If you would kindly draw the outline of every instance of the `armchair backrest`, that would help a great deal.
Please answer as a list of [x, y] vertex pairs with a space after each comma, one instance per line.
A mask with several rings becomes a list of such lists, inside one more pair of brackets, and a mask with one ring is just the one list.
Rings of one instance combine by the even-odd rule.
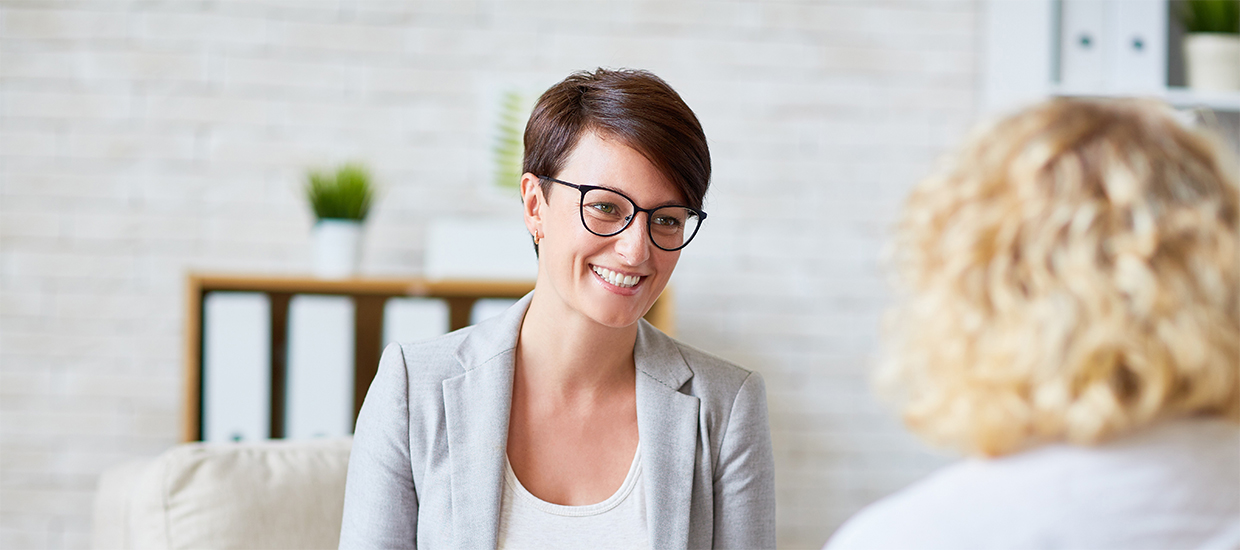
[[95, 503], [93, 546], [98, 549], [132, 548], [153, 549], [209, 548], [284, 549], [334, 549], [338, 545], [345, 482], [351, 439], [293, 441], [278, 440], [249, 443], [191, 443], [179, 445], [153, 459], [122, 464], [103, 473]]

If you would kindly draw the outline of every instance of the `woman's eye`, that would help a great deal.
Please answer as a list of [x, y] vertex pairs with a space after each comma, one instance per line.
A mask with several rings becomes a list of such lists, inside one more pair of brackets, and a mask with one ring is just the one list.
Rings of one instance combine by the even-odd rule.
[[600, 213], [607, 214], [613, 214], [617, 213], [618, 209], [614, 204], [604, 203], [594, 203], [588, 206]]
[[668, 216], [660, 216], [655, 218], [654, 223], [657, 225], [667, 228], [677, 228], [682, 225], [680, 220], [676, 218]]

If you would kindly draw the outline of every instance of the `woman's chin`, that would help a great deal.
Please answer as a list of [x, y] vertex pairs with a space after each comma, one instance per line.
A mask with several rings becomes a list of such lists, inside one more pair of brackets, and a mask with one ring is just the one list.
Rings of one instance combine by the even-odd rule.
[[597, 323], [604, 326], [617, 329], [624, 328], [634, 325], [642, 316], [642, 310], [635, 308], [603, 308], [599, 307], [588, 313], [587, 316]]

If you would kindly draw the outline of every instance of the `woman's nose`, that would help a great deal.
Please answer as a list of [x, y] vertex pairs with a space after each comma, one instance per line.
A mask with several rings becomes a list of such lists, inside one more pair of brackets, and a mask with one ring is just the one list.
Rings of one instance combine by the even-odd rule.
[[628, 227], [615, 237], [619, 238], [616, 244], [617, 250], [624, 259], [631, 265], [638, 265], [649, 259], [651, 243], [645, 218], [640, 216], [648, 216], [648, 213], [639, 212]]

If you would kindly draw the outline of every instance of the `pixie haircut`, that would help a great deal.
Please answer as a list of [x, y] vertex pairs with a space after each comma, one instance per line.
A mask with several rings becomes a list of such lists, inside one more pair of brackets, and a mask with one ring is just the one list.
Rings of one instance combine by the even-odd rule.
[[[557, 178], [584, 132], [593, 131], [603, 137], [617, 140], [642, 154], [675, 186], [690, 207], [701, 208], [711, 175], [710, 157], [705, 135], [695, 114], [668, 84], [650, 72], [639, 70], [610, 70], [600, 68], [592, 72], [576, 72], [547, 90], [535, 105], [524, 134], [523, 172]], [[544, 195], [550, 194], [552, 182], [543, 180], [542, 187]]]
[[1167, 107], [1151, 101], [1058, 99], [1027, 109], [971, 136], [960, 152], [911, 192], [897, 227], [891, 259], [902, 295], [887, 318], [888, 346], [878, 372], [878, 385], [896, 399], [910, 428], [932, 442], [975, 454], [1002, 455], [1052, 441], [1092, 445], [1168, 417], [1217, 416], [1240, 422], [1240, 233], [1237, 222], [1240, 203], [1235, 163], [1215, 137], [1181, 125]]

